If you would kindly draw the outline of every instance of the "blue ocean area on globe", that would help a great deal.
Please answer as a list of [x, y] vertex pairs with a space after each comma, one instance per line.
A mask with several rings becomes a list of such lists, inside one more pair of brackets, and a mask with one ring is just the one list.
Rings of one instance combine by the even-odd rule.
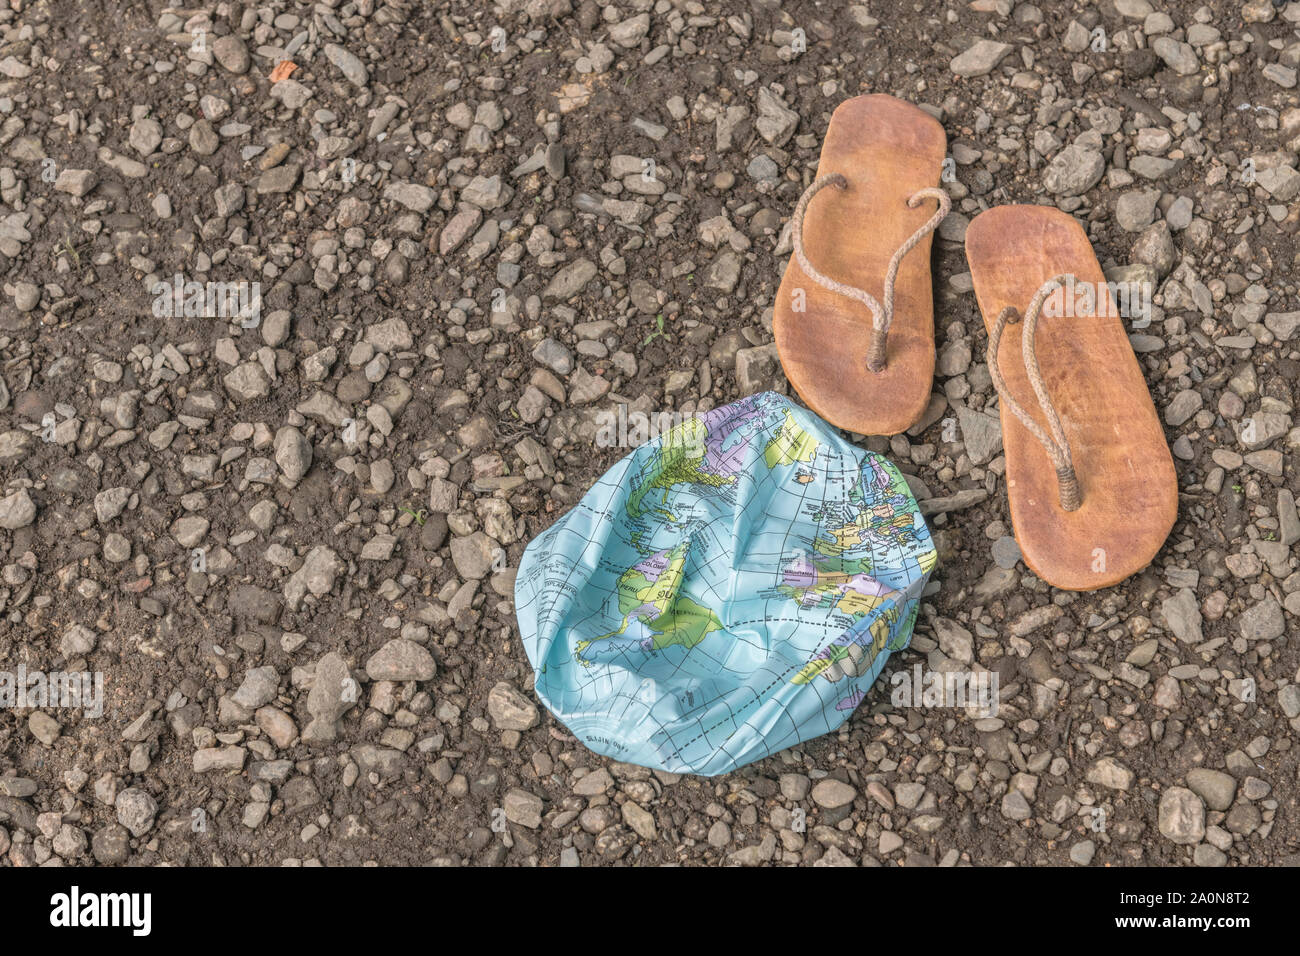
[[676, 773], [719, 775], [836, 729], [854, 712], [892, 652], [908, 646], [926, 582], [937, 561], [931, 535], [904, 478], [887, 459], [851, 444], [829, 425], [781, 394], [765, 392], [692, 417], [629, 453], [608, 471], [573, 508], [528, 545], [514, 585], [518, 620], [540, 700], [586, 747], [617, 760]]

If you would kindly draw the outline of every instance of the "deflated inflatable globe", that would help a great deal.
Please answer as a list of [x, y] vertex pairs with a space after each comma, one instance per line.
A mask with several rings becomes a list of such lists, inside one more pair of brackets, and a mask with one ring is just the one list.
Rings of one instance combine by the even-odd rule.
[[592, 750], [624, 762], [680, 773], [720, 774], [833, 730], [849, 718], [893, 651], [909, 644], [921, 592], [937, 558], [928, 529], [903, 477], [886, 459], [850, 444], [830, 426], [783, 396], [768, 392], [693, 417], [632, 452], [607, 472], [575, 507], [527, 546], [516, 580], [516, 606], [525, 650], [536, 672], [535, 693], [563, 724]]

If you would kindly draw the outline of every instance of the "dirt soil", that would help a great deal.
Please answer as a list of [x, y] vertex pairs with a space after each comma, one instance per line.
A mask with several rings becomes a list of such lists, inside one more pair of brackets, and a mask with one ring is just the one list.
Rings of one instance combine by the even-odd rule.
[[[0, 671], [102, 673], [104, 714], [51, 706], [0, 708], [0, 865], [425, 864], [1226, 865], [1300, 862], [1300, 663], [1294, 408], [1300, 371], [1295, 237], [1300, 215], [1300, 2], [825, 3], [519, 0], [504, 2], [128, 3], [10, 0], [0, 14]], [[899, 464], [928, 513], [942, 559], [913, 640], [841, 731], [715, 779], [680, 776], [615, 763], [586, 750], [537, 702], [514, 614], [512, 580], [523, 550], [627, 451], [595, 441], [595, 414], [616, 404], [689, 413], [787, 385], [772, 345], [771, 306], [791, 248], [786, 228], [836, 104], [861, 92], [887, 92], [931, 110], [948, 133], [952, 206], [933, 251], [938, 360], [935, 397], [920, 428], [859, 442]], [[1151, 321], [1131, 336], [1178, 466], [1180, 519], [1153, 565], [1119, 586], [1090, 594], [1055, 591], [1016, 560], [984, 333], [960, 239], [981, 209], [1014, 202], [1056, 205], [1083, 221], [1103, 267], [1154, 290]], [[999, 718], [889, 704], [891, 672], [955, 662], [1000, 675]], [[252, 283], [255, 317], [167, 314], [168, 283]]]

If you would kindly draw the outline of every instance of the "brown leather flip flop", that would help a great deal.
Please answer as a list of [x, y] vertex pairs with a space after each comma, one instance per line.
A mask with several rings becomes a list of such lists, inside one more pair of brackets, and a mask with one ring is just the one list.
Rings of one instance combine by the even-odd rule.
[[775, 341], [786, 375], [801, 399], [824, 419], [863, 436], [899, 434], [918, 420], [930, 400], [935, 358], [930, 252], [933, 231], [950, 209], [950, 200], [938, 186], [946, 151], [946, 135], [938, 121], [914, 105], [883, 94], [858, 96], [842, 103], [834, 111], [823, 144], [816, 178], [798, 202], [790, 229], [795, 248], [778, 291], [773, 318]]
[[1057, 588], [1080, 591], [1112, 586], [1147, 566], [1166, 540], [1177, 514], [1177, 479], [1165, 436], [1115, 301], [1083, 228], [1072, 216], [1050, 207], [1011, 204], [984, 211], [968, 225], [965, 246], [977, 300], [989, 332], [988, 367], [999, 396], [1011, 520], [1026, 566]]

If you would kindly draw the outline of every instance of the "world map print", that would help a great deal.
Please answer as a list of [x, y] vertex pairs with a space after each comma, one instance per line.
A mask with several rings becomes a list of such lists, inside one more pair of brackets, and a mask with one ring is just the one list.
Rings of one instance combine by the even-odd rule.
[[886, 459], [851, 444], [829, 425], [781, 394], [766, 392], [693, 417], [630, 453], [603, 476], [575, 507], [529, 544], [516, 577], [516, 606], [524, 647], [536, 673], [536, 694], [564, 725], [590, 748], [615, 759], [674, 772], [718, 775], [837, 728], [859, 704], [892, 651], [908, 646], [925, 583], [937, 560], [930, 534], [903, 476]]

